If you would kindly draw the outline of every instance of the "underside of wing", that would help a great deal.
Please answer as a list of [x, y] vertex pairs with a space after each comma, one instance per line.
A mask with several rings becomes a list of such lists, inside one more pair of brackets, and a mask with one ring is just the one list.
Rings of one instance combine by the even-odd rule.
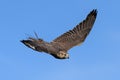
[[95, 9], [96, 10], [92, 10], [87, 16], [85, 20], [84, 20], [79, 24], [71, 30], [70, 30], [57, 38], [55, 40], [54, 39], [52, 43], [56, 43], [62, 46], [64, 50], [68, 50], [73, 47], [82, 43], [85, 39], [89, 33], [92, 28], [93, 25], [95, 21], [97, 14], [97, 10]]

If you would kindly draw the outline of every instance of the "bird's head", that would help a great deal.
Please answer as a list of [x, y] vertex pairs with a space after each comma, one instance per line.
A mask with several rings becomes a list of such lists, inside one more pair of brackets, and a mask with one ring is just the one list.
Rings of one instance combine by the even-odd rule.
[[69, 54], [67, 52], [63, 51], [59, 51], [59, 53], [57, 53], [57, 57], [60, 59], [69, 59]]

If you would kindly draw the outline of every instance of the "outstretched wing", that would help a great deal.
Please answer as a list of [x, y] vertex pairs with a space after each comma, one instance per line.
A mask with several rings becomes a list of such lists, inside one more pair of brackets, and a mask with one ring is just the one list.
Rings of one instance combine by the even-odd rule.
[[97, 14], [97, 10], [95, 9], [96, 10], [92, 10], [87, 16], [85, 20], [84, 20], [79, 24], [71, 30], [70, 30], [57, 38], [55, 40], [54, 39], [52, 43], [55, 43], [61, 46], [62, 46], [63, 49], [67, 51], [68, 50], [73, 47], [82, 43], [85, 39], [89, 33], [92, 28], [93, 25], [95, 21]]

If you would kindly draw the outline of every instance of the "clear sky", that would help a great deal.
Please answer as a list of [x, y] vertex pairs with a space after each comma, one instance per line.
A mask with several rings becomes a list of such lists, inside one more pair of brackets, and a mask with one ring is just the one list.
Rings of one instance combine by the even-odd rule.
[[[120, 80], [120, 8], [120, 0], [65, 0], [1, 0], [0, 3], [0, 80]], [[91, 32], [85, 41], [81, 46], [77, 46], [69, 50], [70, 58], [71, 59], [61, 60], [55, 59], [55, 58], [47, 54], [34, 51], [32, 49], [28, 48], [20, 42], [20, 40], [25, 39], [30, 36], [34, 36], [34, 31], [38, 33], [39, 37], [44, 39], [46, 41], [51, 41], [58, 36], [71, 29], [74, 27], [86, 17], [89, 12], [94, 9], [98, 9], [98, 15], [95, 23], [93, 28]]]

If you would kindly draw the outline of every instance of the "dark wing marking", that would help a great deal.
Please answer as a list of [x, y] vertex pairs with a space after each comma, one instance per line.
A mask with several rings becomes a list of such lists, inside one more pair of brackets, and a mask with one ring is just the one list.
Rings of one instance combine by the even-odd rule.
[[71, 30], [70, 30], [57, 38], [55, 40], [54, 39], [52, 43], [55, 43], [62, 46], [64, 50], [68, 50], [74, 46], [75, 46], [83, 42], [89, 33], [95, 21], [97, 14], [97, 10], [95, 9], [96, 10], [92, 10], [87, 16], [85, 20], [84, 20], [79, 24]]

